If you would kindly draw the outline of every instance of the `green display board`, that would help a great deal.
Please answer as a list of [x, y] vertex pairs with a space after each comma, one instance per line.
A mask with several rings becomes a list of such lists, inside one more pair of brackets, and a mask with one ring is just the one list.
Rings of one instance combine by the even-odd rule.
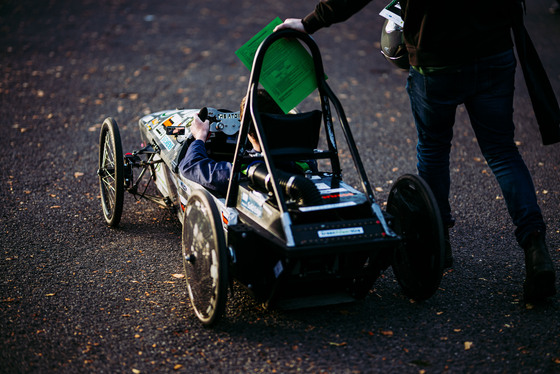
[[[306, 48], [296, 39], [280, 39], [268, 48], [263, 63], [260, 78], [260, 83], [269, 93], [286, 114], [294, 108], [317, 88], [313, 60]], [[235, 53], [247, 68], [251, 70], [256, 51], [264, 39], [271, 34], [276, 26], [283, 22], [277, 17], [240, 48]]]

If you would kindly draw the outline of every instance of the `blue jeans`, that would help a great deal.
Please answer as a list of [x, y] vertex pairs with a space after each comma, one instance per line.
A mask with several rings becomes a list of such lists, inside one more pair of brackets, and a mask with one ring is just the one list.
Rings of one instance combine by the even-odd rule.
[[494, 174], [500, 186], [510, 215], [516, 228], [515, 235], [520, 244], [528, 234], [536, 230], [545, 231], [545, 225], [537, 201], [532, 178], [514, 142], [513, 103], [516, 62], [513, 50], [480, 59], [475, 62], [423, 75], [411, 67], [407, 87], [418, 135], [417, 154], [419, 175], [424, 178], [431, 188], [437, 200], [444, 224], [451, 226], [453, 222], [449, 201], [450, 181], [449, 160], [456, 110], [458, 105], [464, 104], [483, 155]]

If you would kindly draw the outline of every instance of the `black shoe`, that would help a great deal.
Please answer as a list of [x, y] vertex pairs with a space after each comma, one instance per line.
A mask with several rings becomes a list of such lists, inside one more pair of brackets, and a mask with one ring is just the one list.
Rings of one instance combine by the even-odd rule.
[[556, 294], [555, 283], [555, 273], [554, 266], [549, 254], [545, 241], [545, 234], [537, 231], [529, 235], [522, 245], [525, 252], [526, 272], [526, 279], [524, 285], [524, 297], [526, 302], [538, 302]]
[[449, 229], [448, 227], [444, 227], [444, 262], [443, 267], [444, 269], [451, 268], [453, 265], [453, 258], [451, 246], [450, 244]]

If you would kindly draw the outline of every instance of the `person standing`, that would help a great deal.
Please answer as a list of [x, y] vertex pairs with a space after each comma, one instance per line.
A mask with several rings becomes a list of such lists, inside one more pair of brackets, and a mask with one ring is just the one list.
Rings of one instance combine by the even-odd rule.
[[560, 12], [560, 0], [558, 0], [552, 4], [549, 9], [549, 12], [552, 14], [559, 14]]
[[[516, 64], [511, 33], [512, 26], [521, 9], [521, 3], [513, 0], [464, 0], [446, 1], [400, 0], [401, 14], [404, 21], [403, 34], [410, 64], [407, 88], [418, 135], [417, 150], [417, 168], [420, 176], [429, 184], [436, 198], [446, 230], [446, 246], [445, 267], [451, 267], [453, 261], [448, 231], [454, 224], [449, 203], [450, 180], [449, 159], [456, 110], [458, 105], [464, 104], [468, 114], [482, 153], [500, 185], [510, 215], [515, 226], [515, 237], [525, 253], [526, 272], [524, 295], [526, 302], [538, 302], [556, 294], [555, 271], [545, 240], [546, 227], [537, 200], [532, 178], [514, 142], [513, 101]], [[346, 20], [368, 4], [371, 0], [323, 0], [317, 4], [315, 10], [302, 19], [288, 18], [274, 30], [289, 28], [312, 34], [322, 28]]]

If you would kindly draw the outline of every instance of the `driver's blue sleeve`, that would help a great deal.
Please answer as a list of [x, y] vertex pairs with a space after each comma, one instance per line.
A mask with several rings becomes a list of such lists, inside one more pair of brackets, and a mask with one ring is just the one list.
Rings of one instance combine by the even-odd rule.
[[203, 140], [195, 140], [189, 147], [184, 158], [179, 165], [179, 169], [182, 175], [186, 178], [196, 182], [205, 187], [218, 192], [224, 195], [226, 194], [231, 174], [232, 166], [230, 162], [223, 161], [217, 162], [208, 156]]

